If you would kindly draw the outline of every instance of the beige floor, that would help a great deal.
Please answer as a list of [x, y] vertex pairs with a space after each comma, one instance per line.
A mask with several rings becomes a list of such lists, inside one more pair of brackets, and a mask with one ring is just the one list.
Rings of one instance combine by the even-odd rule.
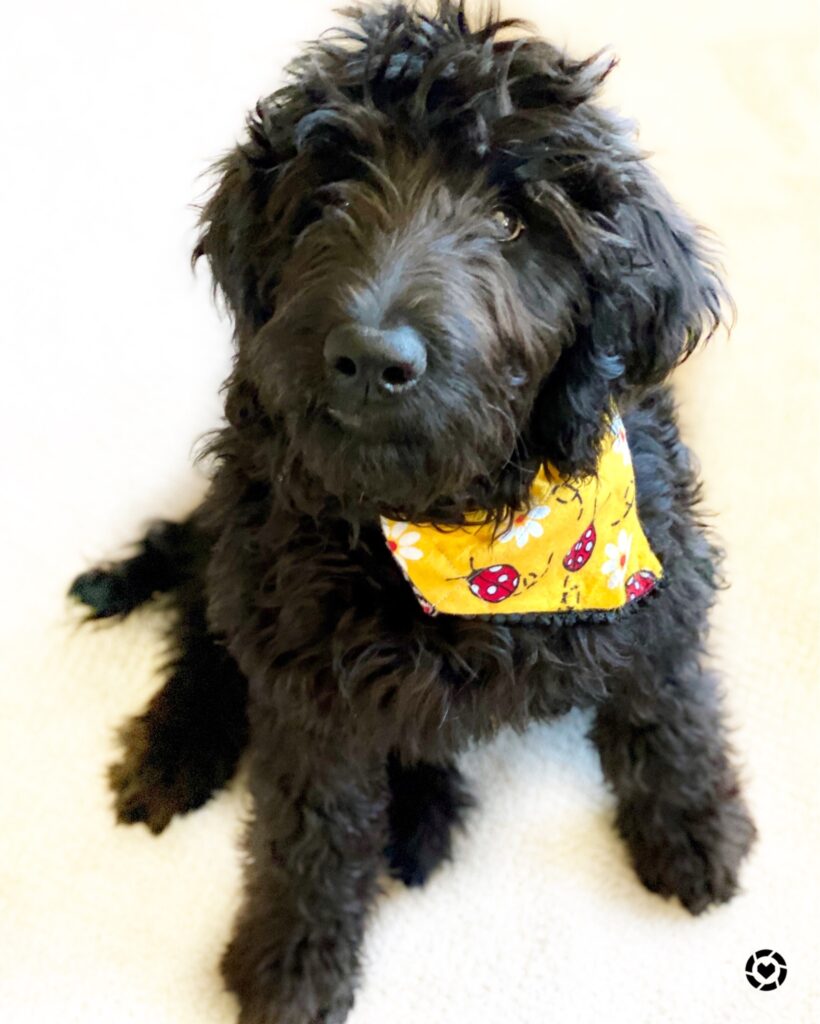
[[[193, 282], [186, 270], [196, 173], [237, 134], [244, 106], [271, 86], [292, 45], [329, 23], [326, 3], [85, 3], [47, 4], [5, 15], [0, 68], [4, 151], [0, 208], [3, 297], [2, 396], [4, 556], [0, 694], [0, 1020], [82, 1024], [228, 1024], [236, 1009], [219, 987], [215, 966], [238, 896], [238, 841], [244, 802], [240, 786], [154, 840], [142, 829], [113, 828], [103, 778], [115, 724], [150, 695], [159, 654], [153, 620], [141, 615], [119, 630], [77, 633], [61, 597], [72, 572], [127, 540], [146, 516], [184, 510], [202, 485], [188, 467], [191, 443], [217, 416], [216, 387], [227, 366], [227, 330], [209, 305], [205, 278]], [[733, 582], [716, 615], [714, 649], [725, 670], [736, 739], [762, 839], [744, 874], [745, 892], [732, 904], [697, 920], [641, 890], [609, 825], [613, 809], [579, 715], [519, 738], [509, 735], [465, 760], [484, 806], [448, 868], [423, 892], [391, 891], [378, 907], [368, 939], [366, 978], [350, 1024], [505, 1022], [806, 1022], [820, 1020], [820, 838], [818, 729], [820, 725], [817, 423], [820, 392], [817, 109], [820, 99], [817, 5], [731, 3], [521, 2], [504, 10], [533, 17], [544, 31], [581, 53], [611, 42], [623, 60], [608, 87], [608, 99], [641, 119], [643, 141], [679, 199], [722, 237], [740, 320], [731, 341], [721, 338], [678, 375], [684, 422], [702, 461], [709, 507], [719, 514]], [[790, 963], [787, 983], [775, 993], [759, 994], [744, 981], [743, 964], [752, 950], [774, 947]]]

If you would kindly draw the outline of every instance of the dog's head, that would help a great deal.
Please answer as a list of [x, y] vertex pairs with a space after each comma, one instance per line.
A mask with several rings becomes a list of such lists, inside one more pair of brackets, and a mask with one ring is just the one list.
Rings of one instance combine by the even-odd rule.
[[348, 506], [358, 504], [410, 518], [457, 518], [470, 506], [498, 511], [520, 502], [538, 466], [547, 460], [569, 475], [593, 471], [610, 401], [663, 379], [719, 321], [723, 289], [698, 232], [675, 206], [635, 147], [632, 126], [592, 102], [613, 61], [600, 55], [578, 62], [527, 34], [509, 38], [516, 24], [496, 21], [471, 29], [460, 6], [444, 0], [433, 18], [401, 5], [354, 11], [352, 26], [318, 42], [290, 67], [290, 84], [259, 104], [249, 122], [249, 137], [220, 163], [220, 180], [202, 215], [202, 234], [194, 256], [205, 255], [235, 320], [238, 351], [227, 411], [238, 430], [253, 422], [257, 440], [275, 439], [294, 475], [305, 474]]

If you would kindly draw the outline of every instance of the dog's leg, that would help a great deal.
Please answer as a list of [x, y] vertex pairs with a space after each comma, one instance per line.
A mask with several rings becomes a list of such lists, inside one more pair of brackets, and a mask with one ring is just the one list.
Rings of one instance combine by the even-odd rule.
[[222, 960], [225, 983], [240, 999], [242, 1024], [341, 1024], [352, 1005], [366, 914], [378, 890], [378, 879], [387, 832], [388, 787], [384, 763], [366, 763], [334, 737], [317, 740], [296, 725], [263, 735], [254, 727], [251, 748], [250, 781], [256, 812], [250, 830], [245, 899], [233, 938]]
[[202, 538], [190, 521], [179, 523], [160, 521], [153, 526], [139, 543], [136, 553], [130, 558], [94, 568], [78, 576], [69, 588], [69, 595], [88, 607], [92, 618], [124, 617], [159, 593], [166, 593], [181, 585], [190, 577], [201, 554]]
[[206, 625], [203, 598], [183, 590], [172, 595], [178, 615], [170, 631], [172, 654], [164, 687], [154, 696], [144, 713], [128, 721], [120, 730], [123, 758], [109, 769], [109, 781], [114, 792], [117, 819], [125, 823], [144, 822], [154, 834], [162, 831], [174, 816], [204, 805], [214, 791], [230, 781], [247, 738], [246, 706], [247, 682], [228, 653], [209, 632]]
[[738, 867], [755, 839], [756, 831], [739, 791], [737, 775], [731, 763], [721, 713], [717, 681], [690, 657], [673, 673], [660, 675], [655, 681], [644, 676], [624, 686], [599, 710], [591, 734], [599, 750], [604, 772], [617, 797], [617, 827], [628, 846], [637, 873], [647, 888], [664, 896], [676, 896], [691, 913], [698, 914], [711, 904], [729, 901], [738, 888]]
[[396, 755], [391, 755], [388, 762], [388, 773], [391, 795], [389, 810], [389, 842], [385, 851], [391, 874], [409, 886], [421, 886], [440, 863], [450, 858], [452, 830], [463, 825], [465, 812], [475, 803], [458, 768], [452, 763], [437, 765], [422, 762], [408, 765], [403, 765]]
[[161, 593], [171, 618], [168, 634], [170, 656], [166, 667], [167, 682], [151, 701], [144, 713], [128, 721], [120, 730], [123, 758], [108, 770], [118, 820], [123, 823], [144, 822], [155, 833], [161, 832], [175, 815], [198, 807], [231, 778], [246, 740], [246, 681], [226, 649], [207, 631], [203, 577], [212, 542], [197, 523], [196, 513], [182, 523], [160, 521], [151, 528], [131, 558], [102, 566], [78, 576], [68, 593], [91, 609], [90, 618], [123, 617]]

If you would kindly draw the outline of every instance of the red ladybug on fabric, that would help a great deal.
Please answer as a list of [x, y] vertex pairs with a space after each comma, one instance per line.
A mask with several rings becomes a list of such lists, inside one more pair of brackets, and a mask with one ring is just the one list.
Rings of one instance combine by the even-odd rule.
[[626, 584], [626, 589], [628, 601], [631, 602], [646, 595], [654, 589], [657, 583], [657, 577], [649, 570], [644, 569], [638, 571], [629, 577]]
[[582, 568], [588, 561], [594, 549], [597, 537], [594, 523], [591, 523], [578, 540], [563, 559], [563, 567], [571, 572], [575, 572]]
[[517, 590], [520, 580], [520, 573], [513, 566], [506, 564], [500, 564], [478, 569], [466, 579], [472, 593], [480, 599], [490, 603], [498, 603], [510, 597]]

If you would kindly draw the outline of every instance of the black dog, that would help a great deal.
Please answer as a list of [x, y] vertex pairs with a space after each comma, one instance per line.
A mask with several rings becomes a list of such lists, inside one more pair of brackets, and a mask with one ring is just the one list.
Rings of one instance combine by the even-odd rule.
[[[340, 1022], [352, 1006], [363, 930], [384, 866], [408, 884], [421, 884], [450, 850], [450, 833], [472, 801], [453, 759], [469, 742], [582, 706], [595, 708], [591, 734], [618, 802], [617, 824], [644, 885], [698, 913], [736, 892], [738, 867], [755, 836], [729, 756], [717, 682], [700, 664], [706, 619], [719, 579], [719, 554], [697, 518], [698, 488], [689, 452], [679, 438], [665, 377], [719, 324], [727, 298], [702, 236], [673, 204], [635, 145], [632, 127], [592, 102], [613, 61], [598, 56], [578, 62], [504, 21], [470, 28], [462, 8], [444, 0], [433, 18], [403, 6], [354, 11], [352, 25], [310, 47], [291, 67], [290, 84], [258, 104], [245, 141], [220, 162], [218, 186], [203, 211], [199, 246], [235, 319], [236, 360], [226, 387], [226, 423], [210, 446], [217, 465], [205, 504], [186, 522], [154, 527], [133, 559], [83, 575], [71, 589], [97, 616], [122, 615], [161, 592], [174, 607], [173, 656], [165, 688], [123, 732], [124, 760], [110, 771], [120, 819], [161, 831], [173, 816], [199, 806], [230, 779], [247, 739], [255, 813], [248, 837], [247, 896], [222, 967], [246, 1023]], [[427, 615], [384, 542], [381, 516], [453, 530], [479, 514], [500, 533], [523, 508], [541, 470], [570, 481], [594, 479], [614, 402], [623, 414], [632, 455], [640, 520], [668, 584], [617, 614], [562, 611], [543, 617]]]

